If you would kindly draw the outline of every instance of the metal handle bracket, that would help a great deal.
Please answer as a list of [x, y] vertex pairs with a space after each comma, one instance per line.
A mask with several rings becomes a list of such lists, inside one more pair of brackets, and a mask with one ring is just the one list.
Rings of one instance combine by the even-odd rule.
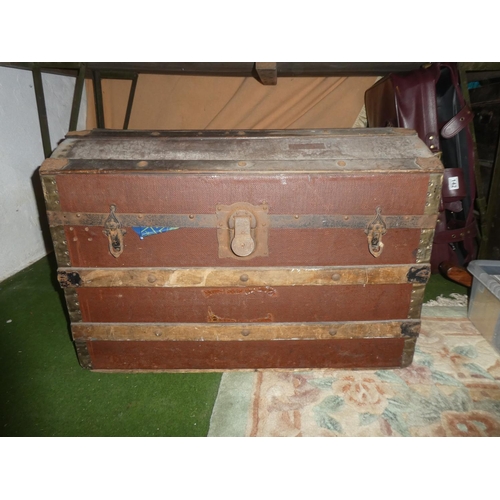
[[382, 236], [386, 234], [387, 230], [386, 224], [381, 215], [381, 207], [376, 207], [376, 216], [374, 220], [370, 223], [364, 233], [367, 234], [368, 246], [370, 252], [376, 259], [380, 256], [382, 252], [384, 247], [384, 243], [382, 241]]
[[110, 207], [110, 213], [106, 221], [105, 221], [103, 233], [107, 236], [108, 240], [108, 246], [110, 254], [117, 259], [123, 251], [124, 247], [124, 235], [126, 234], [126, 230], [122, 229], [122, 225], [115, 215], [116, 207], [113, 203]]

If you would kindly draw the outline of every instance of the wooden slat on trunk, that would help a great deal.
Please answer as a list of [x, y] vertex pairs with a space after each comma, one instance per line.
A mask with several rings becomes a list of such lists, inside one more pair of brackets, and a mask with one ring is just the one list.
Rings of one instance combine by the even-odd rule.
[[418, 336], [420, 325], [420, 320], [406, 320], [402, 321], [359, 322], [301, 323], [241, 323], [213, 324], [158, 323], [154, 324], [138, 323], [79, 323], [72, 326], [73, 339], [109, 340], [120, 341], [153, 341], [161, 343], [165, 341], [245, 341], [252, 341], [267, 340], [273, 343], [282, 340], [307, 340], [341, 338], [361, 339], [365, 338], [406, 337]]
[[425, 264], [415, 265], [362, 266], [295, 267], [253, 268], [242, 267], [188, 268], [81, 268], [75, 267], [58, 269], [58, 279], [63, 287], [229, 287], [331, 286], [358, 285], [392, 285], [414, 283], [426, 283], [430, 275], [430, 266]]

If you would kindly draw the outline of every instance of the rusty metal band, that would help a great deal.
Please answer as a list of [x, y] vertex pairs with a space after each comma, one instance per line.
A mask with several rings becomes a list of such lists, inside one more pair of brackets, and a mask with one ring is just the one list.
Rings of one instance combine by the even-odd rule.
[[[398, 338], [413, 339], [418, 336], [420, 329], [420, 320], [394, 320], [396, 321], [364, 322], [293, 323], [234, 323], [228, 324], [198, 323], [80, 323], [71, 325], [74, 341], [89, 340], [150, 341], [235, 341], [270, 340], [274, 341], [287, 340], [309, 340], [347, 338]], [[408, 331], [413, 332], [409, 337]]]
[[64, 291], [68, 312], [71, 322], [73, 323], [82, 321], [82, 316], [80, 307], [79, 300], [76, 288], [65, 288]]
[[[51, 225], [50, 230], [56, 259], [59, 266], [67, 266], [71, 265], [71, 261], [68, 248], [64, 227], [60, 225], [56, 226]], [[44, 195], [46, 207], [48, 211], [56, 211], [60, 209], [59, 193], [57, 187], [55, 176], [42, 175], [41, 177], [42, 187]], [[47, 162], [51, 163], [49, 159], [43, 163]]]
[[63, 288], [90, 287], [202, 287], [295, 286], [375, 285], [386, 284], [419, 284], [423, 286], [430, 278], [430, 265], [392, 265], [390, 266], [328, 267], [229, 268], [58, 268], [58, 280]]
[[68, 245], [63, 225], [57, 227], [50, 227], [51, 236], [53, 244], [55, 254], [58, 266], [71, 266], [71, 259], [69, 254]]
[[89, 351], [87, 341], [83, 339], [78, 339], [74, 341], [75, 347], [79, 362], [82, 368], [87, 369], [93, 369], [91, 357]]
[[435, 230], [433, 229], [422, 229], [419, 242], [419, 246], [417, 251], [416, 260], [417, 264], [425, 263], [430, 262], [431, 255], [432, 251], [432, 244], [434, 236]]
[[42, 187], [44, 195], [46, 207], [48, 211], [56, 211], [60, 210], [59, 201], [59, 195], [55, 176], [42, 175], [41, 177]]
[[404, 346], [403, 351], [401, 362], [401, 367], [407, 367], [412, 363], [415, 351], [416, 344], [417, 338], [406, 338], [404, 342]]
[[[364, 229], [373, 221], [373, 215], [269, 215], [268, 218], [270, 227], [280, 229], [337, 228]], [[116, 217], [124, 227], [156, 226], [163, 227], [190, 228], [217, 228], [217, 214], [133, 214], [116, 212]], [[54, 226], [68, 225], [73, 226], [104, 226], [110, 213], [73, 213], [49, 210], [48, 215], [49, 225]], [[382, 215], [388, 229], [401, 228], [406, 229], [435, 228], [437, 215]]]
[[[424, 210], [424, 214], [429, 215], [433, 214], [437, 214], [441, 197], [442, 184], [443, 178], [443, 174], [434, 173], [429, 175], [429, 181], [425, 207]], [[433, 228], [436, 226], [430, 226]]]
[[408, 316], [408, 318], [413, 319], [420, 318], [423, 301], [425, 290], [425, 284], [419, 283], [421, 284], [415, 283], [413, 285], [410, 302], [410, 306]]

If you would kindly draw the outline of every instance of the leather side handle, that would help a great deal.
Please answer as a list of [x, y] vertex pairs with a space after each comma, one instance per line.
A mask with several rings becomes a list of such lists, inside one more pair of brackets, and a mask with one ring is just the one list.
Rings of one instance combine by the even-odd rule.
[[447, 139], [453, 137], [466, 127], [472, 120], [474, 116], [474, 114], [466, 105], [460, 112], [451, 119], [442, 127], [441, 132], [441, 136]]

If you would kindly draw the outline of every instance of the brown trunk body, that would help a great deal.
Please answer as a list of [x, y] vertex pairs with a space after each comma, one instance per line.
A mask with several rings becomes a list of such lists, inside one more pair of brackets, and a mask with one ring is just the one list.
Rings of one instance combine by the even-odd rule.
[[260, 369], [283, 368], [297, 369], [322, 368], [396, 368], [402, 366], [404, 340], [396, 338], [374, 339], [305, 340], [237, 342], [192, 342], [188, 341], [168, 342], [143, 342], [87, 341], [88, 351], [92, 360], [92, 368], [98, 370], [203, 370]]
[[[117, 132], [95, 131], [67, 138], [40, 169], [62, 286], [65, 290], [77, 352], [82, 366], [97, 370], [197, 370], [347, 368], [393, 368], [410, 364], [419, 328], [420, 307], [429, 271], [428, 263], [439, 198], [442, 166], [410, 130], [377, 130], [154, 132]], [[163, 232], [141, 238], [134, 229], [142, 226]]]
[[[126, 228], [125, 249], [120, 259], [116, 259], [106, 251], [106, 241], [103, 235], [103, 227], [65, 227], [73, 267], [190, 267], [233, 266], [235, 262], [233, 258], [218, 258], [217, 229], [199, 228], [181, 228], [140, 240], [139, 236], [133, 232], [132, 228]], [[335, 229], [277, 229], [269, 233], [269, 255], [265, 257], [256, 257], [245, 262], [245, 266], [323, 266], [368, 265], [373, 264], [373, 257], [366, 249], [366, 236], [362, 230], [354, 231], [350, 229], [337, 228]], [[420, 229], [394, 229], [384, 238], [385, 248], [377, 263], [384, 264], [402, 264], [416, 262], [416, 255], [419, 247]]]
[[[422, 214], [425, 206], [428, 183], [428, 174], [411, 175], [395, 173], [378, 178], [376, 174], [371, 173], [354, 173], [348, 177], [344, 175], [320, 174], [270, 174], [228, 175], [224, 173], [205, 175], [194, 173], [189, 175], [165, 174], [132, 174], [106, 174], [99, 181], [99, 190], [95, 186], [95, 177], [87, 174], [74, 174], [60, 177], [57, 182], [62, 211], [96, 213], [109, 211], [109, 204], [114, 203], [121, 212], [139, 213], [206, 214], [214, 213], [215, 205], [221, 203], [228, 205], [243, 201], [256, 206], [265, 201], [269, 204], [270, 214], [350, 214], [373, 215], [377, 206], [383, 205], [385, 215]], [[369, 193], [370, 197], [362, 197], [359, 193]]]
[[400, 285], [386, 285], [327, 287], [304, 286], [298, 287], [192, 288], [81, 288], [77, 290], [83, 322], [162, 322], [166, 323], [243, 322], [308, 322], [351, 321], [371, 321], [407, 318], [412, 288], [412, 284]]

